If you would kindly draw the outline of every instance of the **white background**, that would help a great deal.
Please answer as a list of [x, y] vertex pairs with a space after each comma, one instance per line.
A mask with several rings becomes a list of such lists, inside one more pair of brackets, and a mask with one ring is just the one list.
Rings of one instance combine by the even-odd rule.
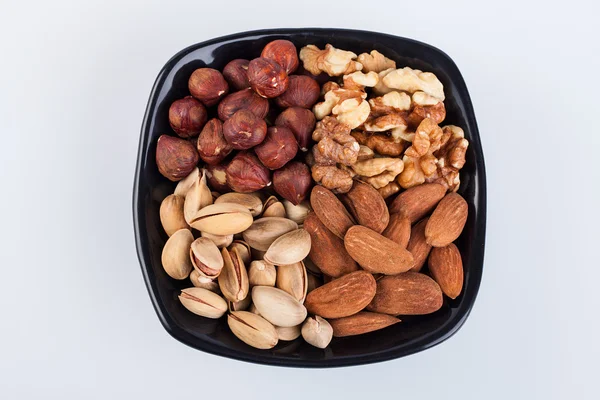
[[[224, 1], [64, 1], [32, 2], [0, 1], [0, 206], [0, 399], [232, 398], [373, 399], [386, 395], [407, 399], [461, 398], [474, 399], [598, 399], [600, 240], [598, 153], [600, 145], [599, 115], [600, 85], [599, 6], [595, 1], [542, 2], [522, 1], [323, 1], [310, 2]], [[164, 331], [151, 307], [135, 253], [132, 227], [131, 194], [140, 126], [150, 89], [160, 68], [174, 53], [191, 44], [234, 32], [260, 28], [307, 26], [346, 27], [386, 32], [427, 42], [449, 53], [462, 71], [474, 104], [486, 158], [488, 182], [488, 225], [484, 275], [479, 296], [469, 319], [459, 333], [438, 347], [406, 358], [374, 365], [330, 370], [281, 369], [238, 362], [201, 353], [177, 342]]]

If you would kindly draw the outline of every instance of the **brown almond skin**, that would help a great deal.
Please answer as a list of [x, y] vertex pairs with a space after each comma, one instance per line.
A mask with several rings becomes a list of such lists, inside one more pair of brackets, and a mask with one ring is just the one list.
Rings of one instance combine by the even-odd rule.
[[323, 224], [314, 212], [310, 212], [307, 216], [304, 222], [304, 229], [310, 234], [312, 243], [319, 244], [311, 247], [309, 257], [320, 270], [325, 274], [334, 277], [339, 277], [360, 269], [358, 265], [345, 249], [343, 241], [336, 236], [328, 229]]
[[368, 306], [366, 310], [393, 315], [420, 315], [432, 313], [440, 309], [443, 303], [443, 297], [442, 292], [438, 284], [432, 279], [426, 275], [415, 272], [406, 272], [406, 273], [393, 276], [387, 276], [377, 281], [377, 288], [376, 295]]
[[434, 183], [429, 183], [410, 188], [399, 194], [390, 205], [389, 210], [390, 214], [399, 213], [409, 218], [412, 224], [429, 214], [436, 206], [446, 193], [446, 188], [440, 184]]
[[439, 247], [433, 248], [428, 259], [428, 264], [429, 270], [433, 278], [439, 285], [444, 294], [453, 299], [459, 296], [462, 290], [464, 277], [463, 276], [463, 266], [460, 252], [454, 243], [452, 243], [445, 247]]
[[397, 213], [390, 216], [390, 220], [387, 227], [383, 232], [382, 235], [398, 244], [406, 249], [411, 235], [411, 223], [409, 219], [401, 214]]
[[456, 193], [449, 193], [439, 203], [429, 219], [425, 231], [425, 236], [428, 243], [435, 247], [444, 247], [450, 244], [460, 236], [465, 225], [468, 215], [468, 206], [463, 197]]
[[354, 181], [352, 189], [341, 198], [347, 209], [352, 215], [358, 224], [369, 228], [379, 233], [383, 232], [389, 222], [390, 217], [387, 206], [384, 199], [374, 187], [369, 184], [358, 181]]
[[332, 319], [328, 321], [333, 329], [333, 337], [342, 337], [358, 335], [382, 329], [400, 322], [400, 319], [394, 317], [386, 314], [376, 313], [366, 311], [362, 311], [354, 315], [337, 319]]
[[366, 227], [356, 225], [347, 230], [344, 240], [344, 244], [346, 249], [352, 258], [364, 269], [372, 273], [382, 273], [388, 275], [392, 275], [408, 271], [413, 265], [413, 256], [409, 251], [391, 240], [372, 230]]
[[365, 308], [371, 301], [375, 295], [377, 285], [372, 275], [365, 271], [356, 271], [334, 280], [315, 289], [308, 294], [304, 304], [309, 313], [321, 316], [324, 318], [341, 318], [355, 314]]
[[406, 249], [413, 255], [414, 261], [411, 271], [416, 272], [420, 271], [425, 263], [431, 250], [432, 246], [427, 243], [425, 237], [425, 228], [428, 221], [428, 217], [413, 226], [411, 230], [411, 235]]
[[324, 186], [317, 185], [312, 189], [310, 199], [312, 208], [323, 224], [333, 233], [341, 239], [343, 239], [348, 229], [355, 224], [355, 223], [351, 216], [342, 203], [330, 190], [323, 187]]

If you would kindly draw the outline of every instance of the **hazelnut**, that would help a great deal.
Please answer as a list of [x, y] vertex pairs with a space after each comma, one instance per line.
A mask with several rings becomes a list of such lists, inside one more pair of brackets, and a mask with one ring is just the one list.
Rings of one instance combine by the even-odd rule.
[[285, 69], [286, 73], [289, 74], [295, 72], [299, 65], [298, 53], [294, 44], [287, 40], [274, 40], [266, 45], [261, 53], [261, 57], [269, 59], [275, 62]]
[[316, 119], [312, 111], [310, 110], [298, 107], [290, 107], [283, 111], [275, 120], [275, 125], [289, 128], [295, 136], [299, 146], [302, 151], [306, 151], [310, 146], [312, 139], [312, 133], [315, 127]]
[[288, 89], [274, 100], [279, 107], [285, 108], [294, 106], [309, 109], [316, 103], [320, 95], [320, 88], [316, 80], [307, 76], [297, 75], [289, 76], [289, 82]]
[[237, 154], [228, 165], [226, 169], [226, 177], [229, 187], [236, 192], [241, 193], [248, 193], [257, 191], [271, 184], [270, 172], [259, 160], [254, 153], [245, 151]]
[[217, 104], [221, 98], [228, 93], [228, 85], [223, 76], [219, 71], [211, 68], [199, 68], [194, 71], [191, 76], [188, 83], [189, 90], [192, 95], [207, 106], [211, 106]]
[[249, 60], [243, 59], [236, 59], [231, 61], [227, 64], [223, 70], [223, 75], [230, 87], [234, 88], [236, 90], [240, 90], [251, 87], [250, 86], [247, 73], [248, 70]]
[[207, 113], [203, 104], [191, 96], [187, 96], [172, 103], [169, 109], [169, 120], [171, 128], [182, 138], [188, 138], [196, 136], [199, 134], [207, 120]]
[[161, 135], [158, 140], [156, 151], [156, 162], [160, 173], [171, 181], [178, 181], [189, 175], [196, 166], [199, 160], [199, 156], [194, 145], [187, 140], [166, 135]]
[[226, 140], [223, 134], [223, 124], [218, 118], [213, 118], [205, 125], [197, 140], [197, 149], [202, 160], [208, 164], [213, 165], [220, 163], [233, 149], [229, 143]]
[[285, 127], [279, 127], [276, 126], [268, 128], [267, 135], [264, 141], [255, 148], [255, 152], [262, 163], [267, 167], [272, 170], [278, 169], [284, 166], [286, 163], [294, 158], [298, 150], [298, 146], [294, 135], [291, 130]]
[[274, 172], [273, 177], [273, 184], [275, 192], [295, 205], [297, 205], [303, 201], [310, 191], [312, 184], [312, 179], [310, 171], [307, 165], [301, 162], [295, 161], [290, 162], [282, 168]]
[[289, 80], [286, 72], [280, 65], [270, 59], [262, 58], [257, 58], [249, 62], [248, 72], [248, 76], [251, 87], [256, 93], [262, 97], [269, 98], [273, 98], [279, 96], [287, 90], [289, 84]]
[[259, 118], [250, 111], [243, 109], [237, 112], [223, 124], [223, 134], [226, 141], [236, 150], [245, 150], [257, 145], [263, 141], [267, 133], [267, 126], [264, 120]]
[[227, 183], [227, 179], [226, 172], [227, 165], [219, 164], [217, 165], [208, 165], [206, 168], [206, 175], [208, 182], [208, 184], [211, 189], [220, 193], [225, 193], [230, 192], [231, 189]]
[[263, 119], [266, 117], [269, 111], [269, 101], [266, 99], [259, 96], [250, 88], [244, 89], [226, 96], [220, 103], [218, 107], [218, 115], [221, 120], [225, 121], [231, 117], [235, 112], [242, 109], [246, 109], [254, 113], [258, 118]]

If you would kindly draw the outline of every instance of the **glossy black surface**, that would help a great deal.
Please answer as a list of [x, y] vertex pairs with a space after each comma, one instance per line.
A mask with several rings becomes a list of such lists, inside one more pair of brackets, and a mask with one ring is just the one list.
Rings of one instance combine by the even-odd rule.
[[[455, 333], [465, 321], [475, 300], [482, 275], [485, 238], [486, 203], [486, 187], [484, 161], [474, 113], [465, 83], [456, 65], [445, 53], [431, 46], [408, 39], [372, 32], [334, 29], [310, 29], [306, 28], [256, 31], [236, 34], [194, 45], [180, 52], [168, 61], [158, 76], [151, 93], [142, 125], [133, 197], [133, 212], [136, 244], [143, 275], [154, 307], [163, 326], [176, 339], [192, 347], [211, 353], [246, 361], [274, 365], [304, 367], [326, 367], [354, 365], [389, 360], [423, 350], [440, 343]], [[457, 244], [462, 254], [465, 271], [465, 282], [462, 294], [455, 300], [446, 299], [442, 309], [432, 315], [402, 318], [403, 322], [377, 332], [349, 338], [335, 338], [326, 350], [317, 349], [298, 339], [293, 342], [281, 342], [273, 350], [258, 350], [245, 345], [229, 331], [225, 318], [216, 321], [196, 316], [182, 307], [177, 298], [180, 289], [191, 285], [188, 281], [176, 281], [168, 277], [161, 266], [161, 250], [167, 238], [158, 219], [161, 200], [173, 191], [175, 184], [162, 177], [158, 172], [155, 161], [155, 148], [158, 137], [164, 133], [173, 134], [168, 121], [168, 108], [173, 101], [188, 95], [187, 82], [192, 71], [200, 67], [207, 66], [221, 70], [228, 61], [237, 58], [251, 59], [258, 56], [266, 43], [277, 38], [288, 38], [299, 48], [307, 44], [315, 44], [321, 48], [327, 43], [358, 54], [376, 49], [397, 62], [398, 67], [407, 66], [435, 73], [445, 87], [447, 116], [443, 124], [455, 124], [462, 127], [470, 144], [467, 154], [467, 162], [461, 173], [462, 183], [459, 191], [469, 203], [469, 215], [465, 229]]]

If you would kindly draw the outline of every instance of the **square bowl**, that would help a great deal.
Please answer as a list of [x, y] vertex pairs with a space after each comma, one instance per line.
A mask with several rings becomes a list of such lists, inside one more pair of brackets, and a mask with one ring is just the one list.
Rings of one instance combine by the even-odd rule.
[[[484, 159], [472, 104], [464, 81], [456, 65], [445, 53], [429, 45], [412, 40], [380, 33], [353, 30], [304, 28], [300, 29], [279, 29], [245, 32], [214, 39], [188, 47], [174, 56], [161, 70], [152, 89], [142, 125], [133, 195], [133, 213], [136, 245], [141, 268], [152, 303], [163, 326], [174, 338], [189, 346], [212, 354], [263, 364], [298, 367], [331, 367], [356, 365], [389, 360], [421, 351], [440, 343], [454, 334], [464, 323], [475, 301], [482, 275], [485, 239], [486, 187]], [[310, 346], [300, 338], [290, 342], [281, 342], [271, 350], [254, 349], [239, 340], [230, 332], [225, 318], [213, 320], [193, 315], [180, 304], [178, 296], [181, 289], [190, 286], [189, 281], [176, 281], [167, 276], [161, 265], [161, 252], [167, 237], [162, 228], [159, 217], [159, 208], [162, 200], [173, 191], [175, 184], [160, 175], [155, 162], [156, 141], [161, 134], [171, 132], [168, 119], [168, 109], [172, 102], [189, 94], [187, 84], [189, 76], [197, 68], [210, 67], [220, 70], [231, 60], [237, 58], [251, 59], [257, 57], [265, 45], [275, 39], [289, 39], [299, 48], [312, 43], [321, 48], [328, 42], [338, 48], [359, 53], [377, 50], [396, 61], [399, 67], [406, 66], [435, 73], [444, 86], [446, 97], [445, 104], [447, 112], [445, 124], [454, 124], [462, 127], [469, 142], [465, 165], [461, 172], [461, 184], [459, 192], [468, 202], [469, 214], [464, 231], [456, 243], [462, 255], [464, 268], [464, 284], [462, 294], [454, 300], [446, 298], [441, 309], [430, 315], [401, 318], [402, 322], [382, 330], [359, 336], [334, 339], [325, 350]]]

